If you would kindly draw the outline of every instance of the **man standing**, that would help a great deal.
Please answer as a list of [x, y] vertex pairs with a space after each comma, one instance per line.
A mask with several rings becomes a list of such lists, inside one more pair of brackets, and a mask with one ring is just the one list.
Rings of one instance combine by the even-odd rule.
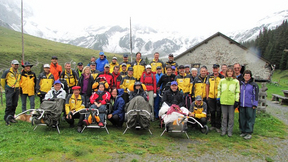
[[60, 77], [61, 79], [65, 79], [67, 82], [69, 89], [70, 90], [66, 93], [68, 93], [72, 94], [72, 87], [77, 85], [78, 83], [79, 78], [78, 77], [77, 73], [73, 70], [71, 68], [71, 64], [70, 62], [66, 62], [64, 66], [65, 66], [65, 71], [62, 72]]
[[218, 86], [221, 79], [225, 77], [219, 73], [219, 67], [221, 67], [217, 64], [213, 64], [213, 73], [207, 76], [206, 87], [206, 99], [208, 103], [208, 112], [207, 110], [208, 116], [211, 112], [211, 126], [210, 130], [212, 130], [217, 129], [215, 130], [219, 133], [221, 133], [221, 129], [220, 131], [221, 125], [221, 107], [218, 105], [217, 104]]
[[134, 78], [138, 81], [140, 81], [141, 76], [145, 69], [146, 64], [145, 61], [141, 59], [141, 53], [139, 52], [136, 53], [136, 58], [134, 62], [132, 64], [133, 69], [134, 73], [133, 74]]
[[[131, 68], [131, 62], [128, 61], [128, 55], [126, 54], [124, 55], [123, 56], [123, 62], [119, 64], [122, 65], [123, 65], [124, 62], [126, 65], [126, 71], [130, 66]], [[120, 70], [121, 73], [123, 70], [121, 65]]]
[[239, 82], [240, 83], [242, 81], [244, 81], [243, 75], [240, 73], [241, 71], [242, 66], [238, 63], [235, 63], [234, 65], [234, 69], [236, 77], [236, 78]]
[[224, 76], [225, 76], [227, 69], [228, 68], [226, 64], [222, 64], [221, 69], [221, 70], [220, 74]]
[[[176, 73], [178, 70], [177, 71], [178, 65], [174, 60], [174, 55], [173, 54], [169, 54], [168, 61], [166, 63], [166, 67], [168, 65], [176, 67], [175, 68]], [[176, 74], [175, 73], [175, 75], [176, 75]]]
[[44, 67], [44, 72], [40, 73], [40, 76], [39, 74], [36, 86], [36, 92], [40, 99], [40, 103], [42, 103], [44, 98], [48, 91], [52, 88], [54, 81], [54, 77], [50, 72], [50, 65], [48, 64], [44, 64], [43, 69]]
[[[176, 75], [173, 73], [172, 72], [172, 67], [169, 65], [167, 65], [166, 68], [166, 74], [163, 75], [157, 83], [157, 89], [160, 89], [163, 94], [163, 90], [167, 85], [167, 83], [174, 81], [175, 81], [175, 79]], [[166, 91], [168, 89], [167, 87]]]
[[3, 75], [2, 73], [1, 82], [2, 88], [5, 89], [6, 102], [6, 106], [4, 118], [6, 125], [10, 125], [10, 121], [11, 123], [15, 123], [17, 122], [14, 118], [16, 108], [18, 103], [19, 95], [19, 87], [21, 75], [18, 70], [19, 64], [20, 63], [16, 60], [13, 60], [11, 63], [11, 68], [4, 71]]
[[206, 102], [206, 88], [207, 74], [207, 70], [206, 66], [202, 66], [200, 69], [200, 75], [199, 75], [194, 79], [192, 91], [193, 97], [192, 95], [193, 99], [194, 100], [196, 96], [200, 95], [204, 102]]
[[184, 67], [186, 75], [191, 75], [190, 70], [190, 69], [189, 65], [185, 65]]
[[62, 66], [58, 64], [58, 58], [56, 56], [52, 56], [50, 67], [50, 71], [52, 75], [53, 75], [55, 80], [58, 80], [60, 77], [60, 75], [62, 71]]
[[112, 88], [115, 88], [120, 89], [120, 84], [122, 80], [122, 78], [119, 72], [119, 68], [120, 69], [118, 65], [116, 66], [114, 66], [113, 70], [114, 69], [112, 73], [113, 77], [113, 84]]
[[111, 74], [114, 70], [115, 65], [116, 66], [120, 66], [119, 65], [117, 61], [117, 57], [113, 57], [111, 62], [110, 65], [110, 72]]
[[96, 66], [96, 60], [95, 56], [92, 56], [89, 63], [86, 65], [89, 66], [91, 65], [91, 62], [94, 62]]
[[77, 72], [79, 79], [82, 73], [83, 68], [83, 64], [84, 63], [80, 62], [77, 64], [77, 67], [76, 74]]
[[161, 67], [162, 73], [164, 73], [164, 67], [165, 67], [164, 63], [160, 60], [159, 59], [159, 53], [157, 52], [154, 53], [154, 58], [152, 62], [150, 62], [151, 67], [151, 71], [154, 73], [156, 73], [157, 69], [155, 68], [160, 67]]
[[134, 68], [130, 67], [128, 69], [128, 75], [122, 79], [122, 80], [120, 84], [120, 88], [124, 89], [124, 94], [122, 96], [126, 104], [127, 103], [129, 102], [129, 95], [127, 90], [128, 90], [130, 85], [135, 83], [136, 79], [133, 76], [133, 69]]
[[[159, 95], [159, 91], [157, 91], [157, 95], [154, 99], [154, 112], [156, 121], [158, 118], [159, 120], [158, 112], [159, 114], [159, 110], [161, 99]], [[163, 75], [162, 71], [163, 69], [159, 66], [155, 69], [157, 70], [156, 73], [157, 71], [156, 76], [156, 78], [157, 86], [160, 79]], [[161, 89], [161, 86], [160, 87]]]
[[122, 78], [126, 77], [128, 73], [127, 68], [127, 64], [126, 63], [122, 63], [120, 69], [122, 69], [122, 72], [121, 70], [120, 74]]
[[91, 62], [90, 64], [91, 74], [94, 80], [95, 80], [99, 73], [101, 73], [97, 70], [96, 69], [96, 63], [95, 62]]
[[98, 72], [103, 72], [104, 70], [104, 66], [107, 64], [109, 64], [108, 59], [107, 61], [105, 54], [104, 56], [104, 52], [100, 52], [99, 55], [99, 57], [96, 61], [96, 70], [100, 71]]
[[198, 72], [199, 71], [195, 68], [192, 68], [191, 71], [191, 75], [193, 82], [197, 76]]
[[30, 109], [34, 109], [35, 105], [35, 96], [36, 84], [37, 80], [36, 75], [35, 73], [31, 71], [32, 66], [29, 62], [25, 62], [22, 66], [24, 69], [21, 74], [20, 87], [20, 91], [22, 103], [22, 112], [26, 111], [26, 103], [27, 97], [29, 98], [30, 102]]

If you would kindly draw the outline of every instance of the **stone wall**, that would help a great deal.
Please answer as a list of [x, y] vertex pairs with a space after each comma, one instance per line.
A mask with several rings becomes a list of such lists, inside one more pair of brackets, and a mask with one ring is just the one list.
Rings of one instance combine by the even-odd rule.
[[199, 66], [206, 65], [209, 71], [212, 72], [212, 65], [216, 63], [223, 64], [232, 65], [237, 62], [241, 64], [241, 65], [245, 65], [245, 69], [251, 70], [254, 78], [259, 79], [269, 80], [271, 73], [271, 69], [265, 61], [261, 59], [255, 54], [249, 51], [242, 48], [236, 44], [232, 44], [229, 40], [221, 36], [217, 36], [205, 43], [195, 49], [195, 50], [185, 54], [174, 60], [180, 65], [199, 63], [202, 64]]

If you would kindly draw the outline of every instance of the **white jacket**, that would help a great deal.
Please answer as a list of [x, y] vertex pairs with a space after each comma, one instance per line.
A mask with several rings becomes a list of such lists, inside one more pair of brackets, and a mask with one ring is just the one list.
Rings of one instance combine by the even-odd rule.
[[53, 86], [50, 91], [49, 90], [47, 94], [46, 94], [44, 99], [46, 100], [55, 98], [54, 96], [55, 94], [56, 98], [61, 98], [65, 100], [66, 98], [66, 93], [62, 88], [58, 91], [55, 90]]

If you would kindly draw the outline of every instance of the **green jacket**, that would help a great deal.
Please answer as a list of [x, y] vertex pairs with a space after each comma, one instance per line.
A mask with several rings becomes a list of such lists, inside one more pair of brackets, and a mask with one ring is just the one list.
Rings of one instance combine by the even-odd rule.
[[220, 98], [220, 103], [223, 105], [234, 105], [235, 101], [239, 102], [239, 98], [240, 88], [239, 81], [236, 79], [226, 77], [226, 78], [220, 80], [219, 84], [218, 85], [218, 93], [217, 98]]

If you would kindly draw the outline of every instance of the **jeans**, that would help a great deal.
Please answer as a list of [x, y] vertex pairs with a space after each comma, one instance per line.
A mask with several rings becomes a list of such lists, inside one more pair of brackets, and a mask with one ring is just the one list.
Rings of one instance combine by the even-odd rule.
[[26, 111], [26, 104], [27, 96], [29, 98], [30, 102], [30, 109], [34, 109], [35, 107], [35, 95], [29, 96], [27, 95], [29, 94], [21, 94], [22, 106], [22, 112]]
[[[228, 133], [232, 133], [234, 124], [234, 105], [221, 105], [222, 115], [223, 116], [221, 126], [222, 128], [222, 132], [224, 132], [228, 131]], [[227, 118], [229, 117], [228, 126], [228, 130], [227, 127]]]
[[154, 112], [156, 120], [158, 117], [159, 119], [158, 112], [159, 114], [159, 109], [161, 100], [161, 96], [160, 98], [158, 91], [157, 94], [156, 98], [154, 98]]
[[92, 106], [91, 104], [91, 108], [97, 108], [99, 110], [99, 114], [100, 122], [104, 123], [105, 119], [106, 111], [106, 105], [102, 105], [99, 107], [97, 107], [94, 103]]
[[18, 105], [19, 93], [19, 88], [13, 88], [5, 87], [6, 104], [5, 114], [4, 116], [4, 120], [6, 121], [8, 120], [6, 120], [8, 116], [10, 116], [14, 117], [17, 105]]

